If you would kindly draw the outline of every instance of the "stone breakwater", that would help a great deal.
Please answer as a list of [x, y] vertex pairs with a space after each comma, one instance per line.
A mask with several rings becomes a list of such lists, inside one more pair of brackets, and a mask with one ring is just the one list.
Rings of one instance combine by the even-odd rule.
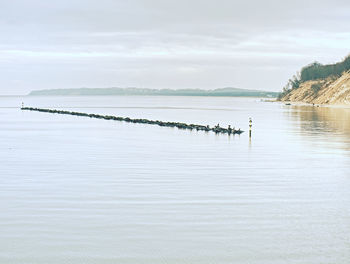
[[59, 114], [71, 115], [78, 116], [93, 118], [108, 120], [121, 121], [130, 123], [134, 123], [156, 125], [166, 127], [175, 127], [179, 129], [184, 129], [201, 131], [212, 132], [219, 134], [240, 134], [244, 132], [239, 129], [237, 130], [231, 127], [225, 128], [219, 126], [211, 127], [202, 125], [190, 124], [175, 122], [165, 122], [157, 120], [139, 119], [134, 119], [127, 117], [120, 117], [108, 115], [91, 114], [87, 113], [76, 112], [60, 110], [50, 109], [37, 108], [27, 107], [22, 107], [21, 110], [35, 111], [48, 113]]

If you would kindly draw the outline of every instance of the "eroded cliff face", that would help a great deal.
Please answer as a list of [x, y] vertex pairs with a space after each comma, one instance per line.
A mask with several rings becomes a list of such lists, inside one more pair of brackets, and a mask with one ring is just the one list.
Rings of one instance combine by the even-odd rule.
[[343, 105], [350, 105], [350, 71], [344, 73], [338, 78], [332, 78], [332, 77], [325, 79], [309, 81], [302, 83], [299, 88], [291, 91], [283, 97], [282, 96], [281, 101], [301, 102], [308, 103], [320, 104]]

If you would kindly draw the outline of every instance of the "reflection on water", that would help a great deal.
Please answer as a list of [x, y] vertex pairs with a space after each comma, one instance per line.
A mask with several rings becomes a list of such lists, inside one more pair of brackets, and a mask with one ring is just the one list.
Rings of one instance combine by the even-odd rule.
[[[205, 264], [214, 263], [231, 264], [328, 263], [347, 264], [349, 259], [350, 157], [349, 111], [345, 109], [322, 108], [265, 103], [253, 98], [148, 97], [32, 97], [26, 98], [8, 97], [0, 99], [0, 264], [122, 263], [171, 264], [178, 263]], [[192, 123], [230, 125], [248, 131], [249, 116], [253, 118], [253, 132], [251, 142], [246, 132], [238, 137], [144, 125], [33, 112], [22, 112], [17, 108], [23, 100], [27, 106], [64, 109], [137, 118]]]
[[350, 151], [350, 108], [326, 107], [304, 106], [290, 106], [292, 107], [285, 108], [290, 109], [286, 113], [287, 116], [296, 122], [299, 127], [302, 134], [317, 138], [318, 140], [327, 142], [330, 141], [337, 141], [341, 143], [343, 148]]

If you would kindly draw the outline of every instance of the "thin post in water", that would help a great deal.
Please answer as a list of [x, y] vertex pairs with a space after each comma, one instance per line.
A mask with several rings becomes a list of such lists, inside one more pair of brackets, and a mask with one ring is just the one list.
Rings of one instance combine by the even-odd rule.
[[252, 118], [249, 118], [249, 138], [251, 138], [252, 134]]

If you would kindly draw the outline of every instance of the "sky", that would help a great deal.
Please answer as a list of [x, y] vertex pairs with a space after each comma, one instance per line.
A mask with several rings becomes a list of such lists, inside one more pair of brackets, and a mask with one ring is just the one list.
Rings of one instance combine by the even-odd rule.
[[316, 60], [324, 64], [340, 61], [350, 53], [350, 1], [334, 0], [330, 1], [314, 0], [240, 0], [62, 0], [58, 1], [36, 0], [0, 0], [0, 94], [26, 94], [32, 90], [46, 89], [90, 87], [118, 87], [163, 88], [193, 88], [210, 89], [228, 87], [280, 91], [290, 77], [304, 66]]

